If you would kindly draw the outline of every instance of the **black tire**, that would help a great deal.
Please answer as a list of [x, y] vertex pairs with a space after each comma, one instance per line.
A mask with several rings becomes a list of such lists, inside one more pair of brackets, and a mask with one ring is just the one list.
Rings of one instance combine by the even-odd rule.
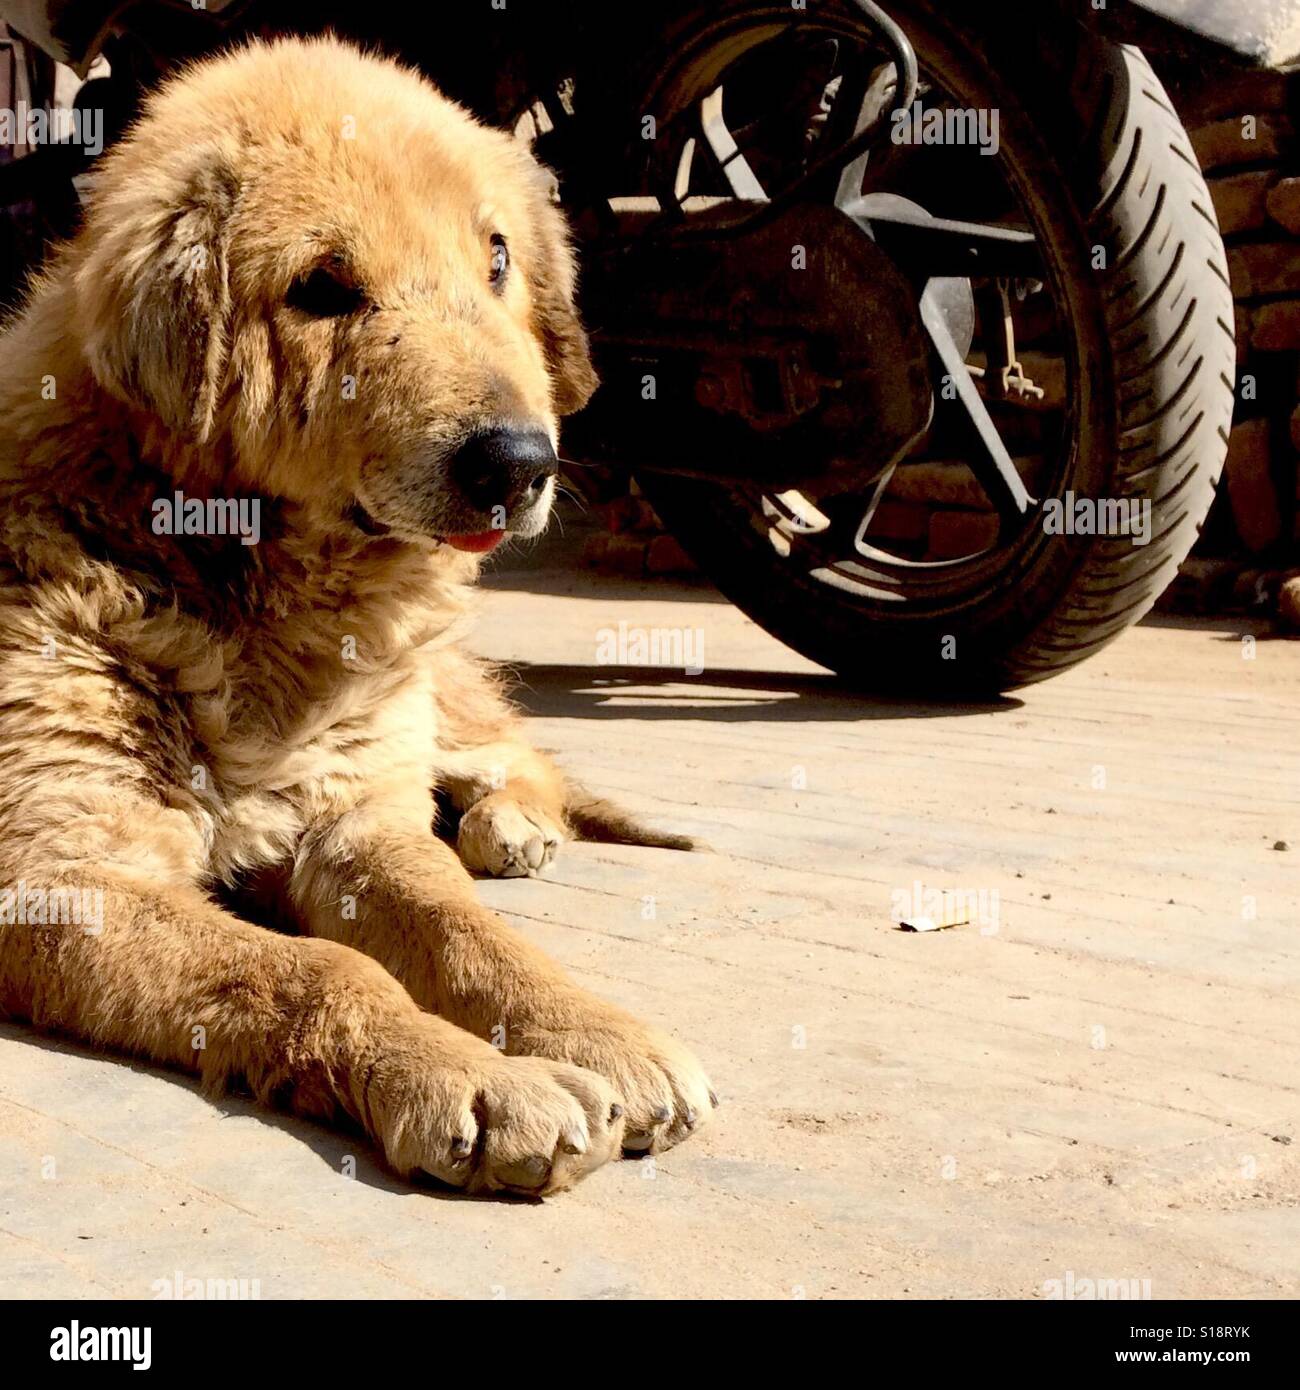
[[[1210, 198], [1185, 132], [1144, 55], [1076, 32], [1037, 35], [1041, 62], [1010, 58], [983, 33], [918, 0], [888, 6], [912, 38], [922, 65], [953, 71], [969, 89], [989, 91], [1030, 136], [1020, 149], [1019, 191], [1055, 261], [1057, 287], [1075, 337], [1073, 441], [1061, 482], [1079, 497], [1151, 500], [1151, 541], [1139, 547], [1127, 536], [1033, 535], [1021, 543], [990, 584], [959, 599], [915, 607], [842, 591], [778, 555], [754, 520], [752, 502], [721, 488], [658, 474], [640, 480], [666, 525], [726, 595], [762, 626], [802, 654], [861, 684], [950, 694], [1002, 690], [1045, 679], [1094, 653], [1147, 613], [1191, 548], [1210, 507], [1225, 456], [1234, 396], [1233, 305], [1224, 252]], [[1106, 248], [1105, 269], [1093, 269], [1092, 249]]]

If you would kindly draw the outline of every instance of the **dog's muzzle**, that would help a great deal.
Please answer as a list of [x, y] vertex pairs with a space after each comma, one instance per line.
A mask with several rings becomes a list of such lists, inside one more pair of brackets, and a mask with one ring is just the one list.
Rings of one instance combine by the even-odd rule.
[[549, 482], [558, 474], [558, 461], [549, 437], [541, 430], [523, 430], [502, 427], [473, 434], [453, 457], [450, 476], [465, 498], [476, 511], [495, 517], [504, 517], [508, 527], [512, 518], [541, 502]]

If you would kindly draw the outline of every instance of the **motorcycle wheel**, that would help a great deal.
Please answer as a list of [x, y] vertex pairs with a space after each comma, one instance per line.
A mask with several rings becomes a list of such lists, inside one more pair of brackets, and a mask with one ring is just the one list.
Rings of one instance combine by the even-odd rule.
[[[923, 81], [951, 104], [1000, 112], [1002, 178], [1042, 250], [1044, 286], [1053, 300], [1066, 385], [1057, 437], [1033, 489], [1040, 499], [1122, 499], [1149, 505], [1149, 541], [1135, 545], [1133, 535], [1050, 534], [1039, 513], [975, 553], [941, 560], [899, 554], [900, 546], [853, 546], [854, 522], [844, 525], [845, 498], [765, 497], [671, 474], [644, 473], [638, 480], [669, 529], [728, 599], [789, 646], [841, 675], [870, 687], [968, 695], [1023, 686], [1065, 670], [1109, 643], [1148, 611], [1190, 549], [1208, 512], [1223, 464], [1234, 399], [1233, 304], [1223, 249], [1210, 199], [1186, 135], [1157, 77], [1140, 51], [1103, 42], [1070, 25], [1048, 26], [1041, 9], [1033, 44], [1006, 45], [980, 25], [924, 0], [885, 2], [914, 45]], [[728, 64], [769, 38], [786, 7], [736, 3], [687, 12], [667, 43], [641, 67], [652, 86], [644, 110], [667, 90], [692, 91], [683, 63], [696, 61], [707, 91], [724, 82]], [[815, 538], [807, 525], [808, 504], [839, 519]], [[853, 5], [843, 4], [840, 33], [852, 33]], [[960, 208], [931, 206], [927, 210], [962, 218]], [[841, 559], [827, 555], [832, 537], [845, 549]]]

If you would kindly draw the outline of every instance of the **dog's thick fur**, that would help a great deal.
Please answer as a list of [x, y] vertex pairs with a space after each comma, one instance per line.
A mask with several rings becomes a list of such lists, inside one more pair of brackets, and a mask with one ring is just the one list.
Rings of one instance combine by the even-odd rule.
[[[479, 559], [439, 539], [476, 529], [448, 465], [473, 431], [505, 421], [547, 432], [594, 389], [584, 336], [572, 309], [573, 264], [546, 178], [522, 144], [477, 124], [415, 74], [332, 41], [259, 44], [193, 68], [154, 97], [134, 132], [107, 158], [82, 232], [56, 259], [0, 341], [0, 888], [103, 890], [103, 930], [40, 920], [0, 924], [0, 1011], [99, 1044], [198, 1070], [210, 1086], [241, 1079], [258, 1096], [319, 1117], [344, 1112], [365, 1127], [398, 1172], [422, 1170], [467, 1190], [558, 1191], [623, 1149], [659, 1150], [688, 1135], [710, 1113], [710, 1085], [687, 1049], [587, 993], [477, 902], [466, 867], [493, 873], [535, 871], [565, 836], [567, 790], [555, 767], [528, 746], [489, 672], [454, 645]], [[155, 534], [153, 503], [180, 488], [193, 497], [262, 498], [262, 537]], [[320, 265], [356, 299], [356, 311], [319, 318], [294, 307], [290, 290]], [[456, 850], [432, 832], [434, 788], [462, 812]], [[493, 234], [507, 240], [510, 273], [489, 285]], [[572, 798], [576, 823], [609, 823], [598, 806]], [[519, 529], [538, 529], [550, 501], [550, 483]], [[296, 935], [252, 923], [293, 923]]]

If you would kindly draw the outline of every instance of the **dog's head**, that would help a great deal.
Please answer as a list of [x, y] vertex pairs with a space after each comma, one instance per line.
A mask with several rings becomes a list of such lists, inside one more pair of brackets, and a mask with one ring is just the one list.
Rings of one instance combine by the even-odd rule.
[[208, 485], [284, 497], [318, 515], [413, 541], [446, 540], [480, 550], [505, 530], [532, 535], [545, 525], [554, 489], [557, 418], [584, 405], [596, 382], [573, 303], [574, 271], [564, 220], [550, 198], [551, 179], [519, 141], [475, 122], [414, 73], [331, 40], [252, 46], [191, 70], [158, 93], [133, 133], [108, 157], [75, 261], [78, 325], [93, 373], [103, 387], [193, 447], [179, 455], [209, 461]]

